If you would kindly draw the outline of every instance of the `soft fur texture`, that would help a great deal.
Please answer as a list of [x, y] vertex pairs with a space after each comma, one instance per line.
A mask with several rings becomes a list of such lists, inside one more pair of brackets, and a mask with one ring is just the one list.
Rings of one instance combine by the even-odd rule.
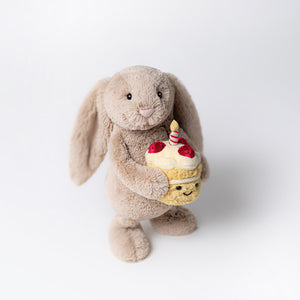
[[[143, 259], [150, 253], [150, 244], [139, 223], [141, 220], [150, 219], [154, 229], [162, 233], [173, 235], [179, 235], [188, 234], [196, 228], [196, 220], [187, 208], [170, 206], [156, 200], [162, 197], [168, 192], [169, 186], [167, 177], [159, 168], [146, 167], [145, 153], [151, 143], [168, 139], [170, 123], [175, 116], [181, 127], [179, 134], [188, 141], [192, 147], [201, 152], [203, 169], [201, 176], [202, 181], [207, 181], [209, 173], [208, 165], [203, 153], [203, 141], [199, 119], [194, 103], [184, 86], [174, 75], [165, 73], [153, 68], [142, 66], [135, 66], [124, 69], [110, 78], [100, 80], [88, 95], [79, 111], [71, 139], [70, 156], [70, 174], [73, 181], [77, 184], [81, 184], [88, 180], [100, 165], [108, 150], [110, 158], [110, 166], [106, 180], [106, 193], [117, 215], [112, 223], [109, 234], [112, 251], [120, 259], [129, 262], [135, 262]], [[144, 112], [150, 109], [154, 112], [145, 118]], [[163, 94], [161, 99], [157, 94], [158, 90]], [[126, 99], [131, 92], [132, 100]]]
[[169, 211], [162, 215], [156, 218], [151, 219], [150, 221], [154, 229], [160, 233], [175, 236], [185, 235], [190, 233], [194, 231], [197, 227], [197, 223], [196, 219], [192, 213], [188, 209], [184, 207], [172, 207]]

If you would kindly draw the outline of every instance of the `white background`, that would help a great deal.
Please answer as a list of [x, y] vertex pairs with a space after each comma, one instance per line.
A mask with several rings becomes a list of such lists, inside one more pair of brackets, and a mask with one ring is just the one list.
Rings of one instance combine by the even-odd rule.
[[[1, 6], [0, 130], [1, 136], [0, 159], [1, 166], [0, 223], [0, 299], [155, 299], [300, 299], [299, 279], [300, 273], [300, 193], [299, 188], [300, 70], [300, 6], [298, 0], [190, 1], [2, 1]], [[148, 222], [142, 223], [153, 247], [151, 255], [143, 262], [136, 264], [126, 264], [115, 259], [110, 251], [107, 238], [109, 225], [114, 213], [104, 195], [104, 179], [108, 165], [107, 158], [93, 178], [81, 187], [77, 187], [70, 181], [68, 171], [68, 155], [69, 137], [78, 108], [88, 91], [98, 79], [111, 75], [125, 67], [136, 64], [149, 65], [174, 74], [180, 78], [191, 93], [199, 111], [205, 139], [205, 151], [211, 167], [211, 179], [202, 189], [200, 199], [189, 206], [197, 216], [199, 229], [187, 237], [167, 237], [154, 232]]]

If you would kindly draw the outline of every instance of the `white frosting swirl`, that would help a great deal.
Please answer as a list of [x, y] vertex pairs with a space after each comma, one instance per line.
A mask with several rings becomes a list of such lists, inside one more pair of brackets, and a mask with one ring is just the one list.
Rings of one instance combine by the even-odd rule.
[[165, 145], [166, 145], [162, 151], [155, 153], [150, 153], [147, 151], [145, 155], [146, 161], [148, 165], [153, 165], [167, 170], [174, 169], [181, 169], [192, 170], [196, 168], [201, 161], [201, 157], [200, 153], [195, 151], [195, 156], [192, 158], [180, 155], [177, 150], [181, 147], [186, 145], [179, 143], [175, 145], [170, 145], [168, 141], [164, 141]]

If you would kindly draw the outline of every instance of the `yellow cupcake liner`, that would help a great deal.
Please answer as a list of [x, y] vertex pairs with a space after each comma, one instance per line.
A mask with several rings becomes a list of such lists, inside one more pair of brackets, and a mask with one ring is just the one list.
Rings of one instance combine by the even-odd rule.
[[157, 199], [159, 201], [169, 205], [182, 205], [190, 203], [194, 201], [198, 198], [200, 194], [201, 184], [201, 177], [202, 165], [200, 162], [197, 167], [192, 170], [178, 169], [167, 170], [151, 165], [147, 166], [154, 167], [161, 169], [166, 175], [169, 181], [169, 189], [167, 193], [164, 197]]

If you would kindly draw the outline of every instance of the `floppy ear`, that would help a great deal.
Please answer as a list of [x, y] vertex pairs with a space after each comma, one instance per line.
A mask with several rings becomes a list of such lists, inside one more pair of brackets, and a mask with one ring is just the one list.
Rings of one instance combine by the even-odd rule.
[[196, 147], [198, 151], [203, 152], [203, 140], [200, 122], [196, 107], [190, 95], [183, 84], [172, 74], [168, 73], [167, 75], [169, 79], [173, 85], [175, 89], [174, 110], [173, 108], [174, 119], [178, 122], [180, 126], [190, 138]]
[[99, 81], [93, 89], [88, 94], [79, 110], [75, 123], [71, 137], [69, 165], [70, 169], [70, 175], [75, 184], [80, 185], [89, 179], [99, 166], [103, 160], [107, 152], [107, 147], [112, 127], [112, 123], [105, 111], [103, 100], [103, 93], [110, 79], [104, 79]]

